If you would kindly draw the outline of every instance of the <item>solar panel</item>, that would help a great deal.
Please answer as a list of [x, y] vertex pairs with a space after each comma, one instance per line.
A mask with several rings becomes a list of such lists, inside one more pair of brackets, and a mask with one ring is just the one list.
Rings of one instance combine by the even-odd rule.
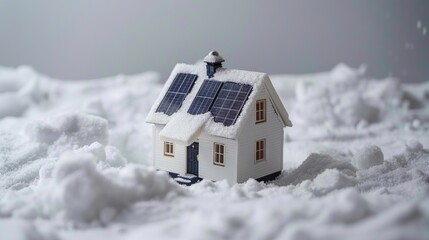
[[173, 81], [164, 97], [158, 107], [156, 112], [162, 112], [170, 116], [174, 113], [178, 111], [187, 95], [191, 90], [198, 76], [193, 74], [178, 73]]
[[252, 86], [247, 84], [241, 84], [230, 82], [225, 82], [222, 87], [211, 109], [212, 114], [215, 122], [221, 122], [225, 126], [234, 125], [246, 101], [252, 90]]
[[200, 88], [189, 109], [188, 108], [188, 113], [193, 114], [191, 115], [196, 115], [205, 113], [209, 111], [212, 105], [214, 100], [222, 85], [222, 82], [214, 80], [205, 80]]

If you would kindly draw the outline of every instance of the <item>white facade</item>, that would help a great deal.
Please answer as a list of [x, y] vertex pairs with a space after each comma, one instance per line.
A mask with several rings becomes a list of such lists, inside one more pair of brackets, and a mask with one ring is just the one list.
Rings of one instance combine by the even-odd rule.
[[[251, 109], [246, 117], [245, 124], [237, 139], [238, 145], [238, 163], [237, 182], [243, 182], [250, 178], [257, 179], [282, 170], [283, 168], [283, 126], [271, 103], [268, 93], [264, 87], [264, 90], [259, 92], [255, 99], [255, 100], [266, 99], [267, 105], [266, 122], [259, 123], [255, 124], [256, 114], [255, 107]], [[261, 161], [256, 161], [255, 151], [256, 141], [260, 140], [264, 138], [266, 142], [265, 159]]]
[[[243, 127], [237, 139], [231, 139], [210, 135], [204, 132], [199, 135], [195, 142], [199, 143], [199, 166], [198, 173], [199, 177], [216, 181], [225, 179], [230, 183], [239, 183], [244, 182], [250, 178], [257, 179], [281, 171], [283, 167], [283, 126], [272, 104], [268, 93], [264, 87], [255, 97], [250, 110], [246, 117]], [[153, 129], [154, 163], [155, 168], [183, 175], [187, 174], [187, 146], [179, 143], [174, 143], [174, 156], [164, 156], [164, 143], [159, 134], [165, 125], [154, 125]], [[261, 123], [256, 123], [256, 109], [255, 104], [258, 99], [266, 99], [266, 121]], [[214, 164], [214, 143], [224, 144], [224, 166]], [[265, 139], [266, 143], [265, 155], [265, 159], [257, 162], [255, 157], [256, 151], [256, 141]]]

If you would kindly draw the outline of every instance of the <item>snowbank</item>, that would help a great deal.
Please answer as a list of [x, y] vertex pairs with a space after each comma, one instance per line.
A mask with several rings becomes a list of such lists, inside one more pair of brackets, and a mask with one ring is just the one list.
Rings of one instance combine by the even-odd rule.
[[297, 83], [295, 92], [297, 101], [293, 109], [300, 124], [311, 125], [330, 125], [334, 126], [341, 125], [356, 125], [359, 121], [364, 121], [369, 123], [377, 121], [379, 111], [366, 100], [363, 95], [364, 89], [363, 90], [362, 78], [365, 72], [364, 67], [356, 70], [350, 68], [342, 64], [340, 64], [333, 69], [331, 73], [318, 81], [302, 81]]
[[405, 145], [405, 149], [400, 153], [387, 160], [382, 164], [365, 170], [361, 170], [357, 172], [359, 180], [357, 187], [362, 191], [368, 191], [381, 188], [391, 193], [403, 195], [414, 199], [425, 198], [429, 195], [429, 187], [426, 185], [429, 180], [429, 166], [427, 162], [429, 158], [429, 151], [423, 148], [422, 144], [418, 141], [412, 140]]
[[33, 181], [39, 177], [39, 169], [46, 165], [51, 164], [58, 160], [59, 156], [65, 152], [70, 151], [88, 151], [94, 154], [97, 150], [106, 156], [98, 158], [104, 162], [106, 166], [120, 166], [125, 165], [126, 161], [115, 147], [105, 145], [108, 143], [108, 128], [107, 121], [102, 118], [81, 113], [60, 113], [45, 119], [36, 120], [28, 123], [22, 135], [14, 132], [10, 133], [6, 132], [0, 140], [0, 156], [4, 159], [0, 163], [0, 173], [2, 173], [2, 177], [0, 181], [0, 196], [2, 188], [20, 187]]
[[[177, 185], [165, 174], [146, 167], [152, 161], [151, 130], [144, 120], [162, 88], [157, 74], [149, 73], [133, 76], [123, 76], [85, 81], [64, 81], [48, 78], [28, 68], [10, 69], [0, 67], [0, 98], [18, 103], [13, 107], [6, 101], [0, 107], [0, 236], [15, 239], [62, 239], [124, 239], [135, 240], [143, 237], [161, 239], [378, 239], [423, 239], [427, 236], [429, 164], [429, 115], [427, 109], [429, 102], [427, 84], [406, 85], [395, 79], [372, 80], [365, 76], [364, 68], [353, 69], [341, 64], [330, 72], [304, 76], [285, 77], [281, 76], [271, 78], [294, 122], [294, 127], [285, 130], [284, 155], [284, 166], [288, 168], [277, 181], [261, 183], [251, 179], [242, 184], [230, 185], [225, 181], [203, 181], [188, 188]], [[369, 146], [362, 149], [357, 146]]]
[[90, 153], [69, 152], [63, 155], [57, 163], [46, 165], [40, 171], [40, 178], [37, 184], [31, 187], [9, 193], [3, 197], [3, 201], [0, 201], [0, 215], [10, 215], [32, 219], [42, 217], [50, 219], [60, 219], [64, 222], [70, 222], [79, 226], [85, 226], [85, 224], [105, 224], [111, 221], [124, 209], [137, 202], [154, 200], [158, 201], [171, 200], [178, 196], [185, 196], [186, 192], [183, 187], [174, 182], [166, 173], [157, 171], [141, 166], [131, 165], [121, 168], [107, 168], [97, 163], [98, 159]]
[[99, 142], [106, 145], [108, 141], [108, 125], [106, 120], [102, 118], [76, 112], [77, 113], [67, 113], [61, 114], [31, 123], [26, 127], [26, 133], [30, 140], [43, 144], [60, 145], [68, 144], [66, 145], [71, 145], [82, 146], [90, 144], [94, 142]]
[[101, 172], [96, 169], [94, 156], [87, 154], [71, 154], [62, 156], [59, 162], [53, 170], [52, 176], [55, 183], [54, 195], [55, 201], [64, 212], [66, 219], [78, 222], [90, 222], [95, 220], [105, 223], [109, 222], [116, 216], [119, 211], [137, 201], [160, 200], [172, 198], [175, 196], [184, 194], [180, 187], [170, 179], [168, 175], [164, 173], [138, 166], [131, 166], [112, 172]]
[[313, 190], [319, 194], [325, 194], [329, 192], [331, 192], [335, 190], [354, 186], [357, 182], [355, 178], [351, 176], [345, 174], [341, 172], [337, 169], [327, 169], [316, 177], [313, 181], [313, 187], [312, 185]]
[[348, 175], [352, 176], [355, 175], [356, 169], [348, 162], [340, 160], [336, 160], [328, 155], [314, 153], [307, 157], [307, 158], [300, 166], [290, 173], [282, 177], [277, 182], [282, 185], [295, 185], [300, 183], [306, 180], [312, 180], [316, 178], [319, 174], [323, 172], [327, 169], [337, 169]]
[[52, 230], [48, 231], [41, 231], [31, 222], [19, 219], [0, 219], [0, 230], [2, 239], [9, 240], [57, 240], [60, 238]]
[[365, 68], [353, 69], [343, 64], [338, 64], [331, 72], [302, 80], [297, 82], [295, 87], [296, 103], [293, 107], [293, 118], [298, 124], [306, 126], [353, 126], [370, 124], [378, 122], [383, 116], [387, 108], [417, 108], [421, 106], [421, 102], [411, 94], [405, 91], [398, 80], [390, 78], [379, 80], [368, 79], [365, 75]]

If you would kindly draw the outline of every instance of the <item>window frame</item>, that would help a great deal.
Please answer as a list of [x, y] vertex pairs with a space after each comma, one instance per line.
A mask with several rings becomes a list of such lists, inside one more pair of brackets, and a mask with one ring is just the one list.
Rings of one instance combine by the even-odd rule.
[[263, 123], [267, 121], [267, 103], [266, 99], [257, 99], [255, 105], [255, 124]]
[[225, 165], [225, 145], [221, 143], [215, 143], [217, 142], [213, 143], [213, 164], [215, 165], [224, 167]]
[[[266, 161], [266, 139], [264, 138], [256, 141], [255, 146], [255, 163], [263, 162]], [[262, 146], [261, 144], [262, 142]], [[261, 157], [263, 158], [260, 158]]]
[[164, 141], [164, 156], [173, 157], [174, 157], [174, 143], [166, 141]]

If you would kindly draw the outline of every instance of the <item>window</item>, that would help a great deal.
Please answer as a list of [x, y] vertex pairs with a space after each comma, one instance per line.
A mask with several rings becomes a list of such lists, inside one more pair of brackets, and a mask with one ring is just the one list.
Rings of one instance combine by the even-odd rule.
[[262, 161], [265, 160], [265, 153], [266, 145], [266, 141], [267, 140], [264, 139], [256, 141], [256, 152], [255, 150], [256, 156], [256, 162]]
[[174, 144], [170, 142], [164, 142], [164, 154], [165, 156], [169, 156], [174, 157]]
[[256, 124], [261, 123], [266, 121], [266, 99], [256, 100]]
[[213, 163], [216, 165], [224, 166], [224, 146], [223, 144], [215, 143], [214, 144], [214, 156]]

